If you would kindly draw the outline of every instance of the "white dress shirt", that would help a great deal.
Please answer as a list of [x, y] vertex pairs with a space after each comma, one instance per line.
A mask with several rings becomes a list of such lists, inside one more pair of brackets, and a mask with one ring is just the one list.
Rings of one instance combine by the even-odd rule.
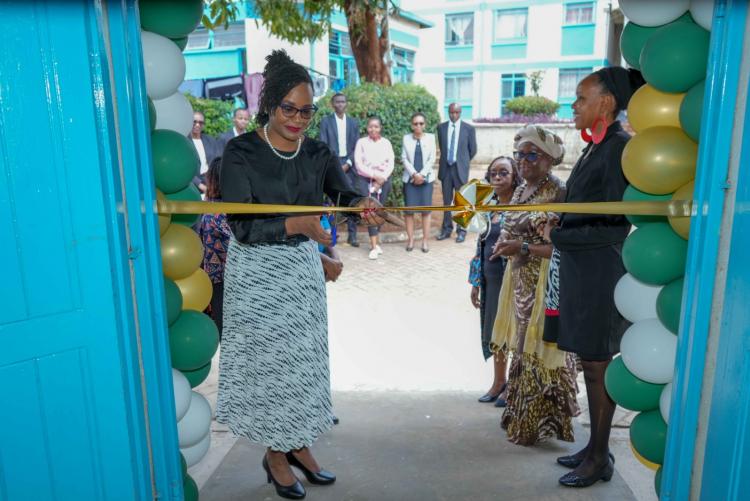
[[208, 171], [208, 166], [207, 162], [206, 155], [203, 143], [201, 139], [192, 138], [193, 143], [197, 151], [200, 161], [200, 168], [199, 173], [203, 174]]
[[339, 116], [334, 113], [335, 121], [336, 119], [338, 142], [338, 151], [339, 156], [347, 156], [346, 127], [346, 114], [341, 118], [337, 117]]
[[[422, 150], [423, 166], [420, 174], [425, 177], [425, 182], [430, 182], [434, 181], [434, 171], [433, 169], [436, 157], [436, 143], [435, 136], [430, 133], [424, 133], [420, 140], [420, 145]], [[403, 136], [401, 157], [404, 168], [402, 179], [403, 183], [408, 183], [412, 175], [417, 172], [413, 164], [416, 145], [416, 138], [410, 133]]]
[[451, 152], [450, 143], [451, 139], [453, 136], [453, 129], [455, 126], [455, 135], [453, 147], [453, 152], [454, 158], [447, 158], [449, 163], [455, 163], [458, 155], [458, 150], [457, 152], [459, 138], [460, 134], [461, 121], [460, 119], [455, 122], [449, 121], [446, 140], [448, 144], [448, 149], [445, 155], [447, 155]]

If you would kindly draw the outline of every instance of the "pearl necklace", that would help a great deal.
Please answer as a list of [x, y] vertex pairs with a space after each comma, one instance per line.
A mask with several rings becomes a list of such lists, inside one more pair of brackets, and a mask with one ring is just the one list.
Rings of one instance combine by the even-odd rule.
[[268, 124], [269, 123], [265, 124], [263, 129], [264, 133], [265, 140], [271, 149], [274, 154], [278, 157], [284, 160], [293, 160], [299, 153], [301, 149], [302, 141], [302, 137], [299, 137], [296, 151], [290, 156], [285, 156], [278, 152], [272, 144], [268, 135]]

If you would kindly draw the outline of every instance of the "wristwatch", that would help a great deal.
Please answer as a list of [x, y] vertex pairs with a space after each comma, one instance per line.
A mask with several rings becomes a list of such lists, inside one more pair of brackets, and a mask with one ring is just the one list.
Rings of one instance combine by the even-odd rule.
[[522, 244], [520, 251], [520, 254], [525, 256], [529, 255], [529, 243], [524, 241]]

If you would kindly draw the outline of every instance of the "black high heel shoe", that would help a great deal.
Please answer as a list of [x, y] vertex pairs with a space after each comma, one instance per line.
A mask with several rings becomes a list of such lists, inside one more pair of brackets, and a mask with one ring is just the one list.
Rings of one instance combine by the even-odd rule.
[[500, 389], [498, 393], [494, 395], [487, 393], [478, 399], [478, 402], [483, 403], [490, 403], [495, 402], [498, 398], [505, 390], [507, 386], [506, 382]]
[[586, 477], [580, 475], [574, 472], [570, 472], [566, 474], [559, 479], [560, 484], [567, 487], [581, 488], [588, 487], [600, 480], [607, 482], [611, 480], [614, 472], [614, 466], [611, 460], [608, 458], [606, 463], [591, 475]]
[[336, 476], [332, 473], [322, 469], [317, 472], [313, 472], [303, 465], [294, 455], [291, 451], [286, 453], [287, 460], [291, 466], [298, 468], [305, 476], [311, 484], [320, 485], [328, 485], [333, 484], [336, 480]]
[[[573, 469], [578, 467], [583, 461], [583, 457], [579, 458], [575, 457], [575, 455], [571, 455], [567, 456], [557, 457], [557, 463], [568, 468]], [[611, 452], [608, 453], [609, 457], [613, 465], [615, 464], [615, 458]]]
[[267, 479], [268, 483], [273, 483], [277, 494], [281, 497], [288, 499], [304, 499], [306, 495], [306, 491], [298, 479], [295, 483], [289, 486], [284, 486], [278, 483], [271, 473], [267, 460], [267, 458], [264, 454], [262, 465], [267, 474]]

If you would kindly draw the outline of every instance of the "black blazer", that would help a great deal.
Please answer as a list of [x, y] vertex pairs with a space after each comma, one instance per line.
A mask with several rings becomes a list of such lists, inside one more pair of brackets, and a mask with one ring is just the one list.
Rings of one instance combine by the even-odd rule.
[[359, 125], [356, 119], [346, 114], [346, 123], [347, 129], [346, 134], [347, 152], [338, 152], [338, 126], [335, 118], [335, 114], [331, 114], [324, 117], [320, 123], [320, 140], [327, 145], [334, 153], [337, 157], [346, 156], [353, 162], [355, 146], [359, 138]]
[[[462, 184], [468, 181], [470, 162], [477, 153], [476, 132], [473, 126], [464, 121], [461, 121], [458, 142], [457, 140], [456, 162], [460, 179]], [[446, 175], [449, 139], [448, 135], [449, 127], [449, 122], [447, 121], [438, 125], [437, 130], [437, 136], [440, 153], [438, 179], [442, 181]]]
[[234, 127], [232, 127], [228, 130], [218, 136], [217, 140], [216, 140], [219, 146], [220, 151], [220, 155], [222, 154], [224, 149], [229, 141], [230, 140], [235, 137], [234, 132]]

